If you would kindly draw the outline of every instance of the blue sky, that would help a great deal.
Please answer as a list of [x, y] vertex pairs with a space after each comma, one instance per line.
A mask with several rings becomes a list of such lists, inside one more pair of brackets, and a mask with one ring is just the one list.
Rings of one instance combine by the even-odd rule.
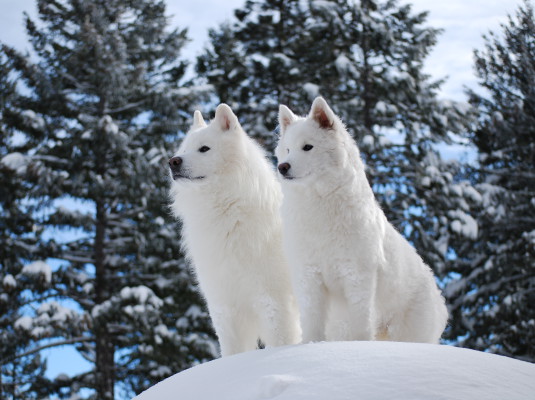
[[[435, 79], [448, 78], [442, 88], [441, 96], [455, 100], [465, 100], [463, 86], [476, 88], [476, 81], [473, 72], [473, 49], [483, 47], [482, 35], [491, 30], [498, 31], [499, 24], [505, 22], [507, 14], [514, 14], [520, 3], [520, 0], [451, 0], [445, 1], [415, 0], [411, 2], [415, 11], [429, 11], [428, 26], [445, 29], [429, 58], [424, 69]], [[192, 40], [185, 49], [184, 56], [192, 60], [201, 52], [206, 41], [208, 28], [215, 27], [226, 19], [231, 17], [234, 9], [244, 4], [245, 0], [187, 0], [168, 0], [168, 13], [172, 16], [171, 27], [189, 28], [189, 35]], [[13, 46], [20, 50], [29, 50], [23, 26], [23, 11], [27, 11], [32, 17], [36, 15], [36, 0], [0, 0], [0, 41]], [[49, 371], [48, 376], [54, 377], [63, 372], [71, 374], [85, 370], [88, 366], [70, 346], [59, 349], [49, 349], [42, 353], [48, 358]]]

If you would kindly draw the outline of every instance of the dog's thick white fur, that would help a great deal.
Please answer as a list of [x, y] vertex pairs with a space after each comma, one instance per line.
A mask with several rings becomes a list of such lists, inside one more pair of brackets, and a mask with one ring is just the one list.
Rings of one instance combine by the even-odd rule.
[[294, 288], [300, 309], [303, 342], [327, 340], [386, 340], [437, 343], [446, 325], [448, 316], [444, 300], [439, 291], [431, 271], [411, 246], [387, 220], [376, 200], [365, 175], [364, 166], [357, 147], [342, 123], [322, 98], [316, 98], [306, 119], [297, 117], [285, 106], [280, 106], [279, 117], [281, 135], [276, 152], [284, 197], [282, 208], [284, 245], [292, 273]]
[[275, 173], [264, 152], [243, 130], [229, 106], [222, 104], [217, 107], [214, 120], [207, 126], [199, 111], [195, 111], [193, 124], [174, 157], [170, 160], [172, 181], [171, 191], [173, 213], [182, 220], [182, 234], [183, 246], [194, 267], [201, 291], [205, 298], [220, 344], [222, 356], [255, 349], [259, 338], [268, 346], [274, 346], [297, 343], [300, 339], [298, 308], [293, 294], [289, 271], [282, 248], [282, 229], [279, 209], [282, 199], [282, 193]]

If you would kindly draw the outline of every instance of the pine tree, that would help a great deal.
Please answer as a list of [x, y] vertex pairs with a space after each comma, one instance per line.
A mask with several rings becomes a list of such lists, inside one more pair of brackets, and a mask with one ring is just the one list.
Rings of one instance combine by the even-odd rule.
[[[437, 146], [451, 144], [466, 128], [471, 119], [470, 107], [460, 103], [437, 99], [441, 82], [432, 82], [423, 71], [424, 60], [436, 42], [439, 30], [425, 26], [426, 13], [413, 14], [410, 5], [400, 5], [395, 1], [364, 0], [360, 2], [344, 0], [302, 2], [298, 1], [261, 0], [246, 2], [244, 7], [235, 11], [235, 22], [210, 32], [211, 44], [197, 62], [198, 74], [214, 86], [219, 100], [233, 105], [246, 131], [272, 149], [276, 141], [275, 134], [278, 103], [284, 103], [301, 115], [307, 112], [314, 97], [321, 95], [327, 99], [359, 144], [366, 162], [368, 175], [378, 199], [391, 222], [412, 241], [427, 262], [442, 276], [450, 249], [457, 241], [449, 223], [458, 218], [452, 211], [464, 206], [471, 189], [458, 191], [460, 186], [471, 187], [467, 182], [461, 182], [455, 172], [459, 166], [441, 159]], [[463, 223], [470, 216], [463, 211]], [[464, 223], [465, 233], [472, 234]]]
[[279, 103], [290, 104], [303, 100], [302, 79], [294, 79], [294, 75], [300, 71], [299, 64], [308, 62], [304, 57], [304, 50], [306, 44], [299, 41], [308, 29], [301, 23], [308, 18], [301, 1], [265, 0], [267, 1], [247, 1], [242, 9], [235, 10], [236, 20], [233, 25], [223, 24], [219, 30], [212, 29], [209, 33], [211, 45], [199, 58], [196, 68], [198, 74], [214, 86], [219, 101], [228, 103], [239, 117], [246, 131], [272, 150], [276, 142], [271, 131], [277, 126], [278, 107]]
[[41, 232], [35, 231], [31, 208], [24, 205], [25, 183], [23, 178], [27, 171], [27, 159], [19, 153], [13, 131], [4, 122], [4, 110], [10, 107], [16, 95], [15, 84], [9, 77], [10, 66], [7, 60], [0, 56], [0, 224], [0, 379], [0, 398], [4, 399], [29, 398], [42, 398], [48, 393], [44, 390], [48, 383], [44, 376], [45, 364], [38, 354], [20, 359], [15, 357], [34, 344], [30, 335], [21, 334], [16, 328], [15, 323], [22, 317], [21, 310], [28, 303], [28, 298], [24, 295], [25, 291], [43, 292], [48, 287], [46, 279], [31, 282], [24, 278], [22, 272], [25, 260], [30, 260], [39, 253], [38, 239]]
[[535, 94], [533, 83], [535, 79], [535, 19], [532, 5], [526, 0], [515, 15], [501, 26], [501, 33], [491, 33], [485, 37], [485, 49], [475, 51], [475, 70], [483, 92], [469, 91], [470, 102], [478, 110], [479, 120], [471, 138], [478, 151], [479, 164], [474, 174], [477, 190], [481, 195], [477, 210], [477, 222], [480, 232], [476, 241], [462, 246], [451, 272], [455, 279], [450, 282], [446, 292], [451, 299], [453, 316], [451, 337], [459, 340], [462, 346], [493, 352], [535, 362], [535, 249], [535, 174], [533, 168], [535, 164]]
[[[185, 127], [189, 104], [199, 100], [201, 89], [182, 84], [186, 63], [179, 59], [180, 51], [187, 39], [185, 30], [168, 31], [164, 3], [157, 0], [141, 0], [127, 3], [117, 0], [38, 0], [39, 25], [26, 16], [26, 27], [37, 58], [37, 63], [5, 45], [1, 49], [10, 67], [8, 71], [25, 90], [20, 91], [11, 105], [2, 109], [4, 125], [22, 135], [19, 152], [26, 162], [27, 180], [21, 189], [31, 211], [34, 226], [42, 233], [39, 247], [44, 249], [40, 260], [19, 277], [33, 282], [45, 280], [46, 292], [32, 291], [33, 315], [29, 310], [9, 327], [35, 341], [34, 350], [57, 343], [74, 345], [81, 355], [95, 366], [93, 370], [73, 377], [59, 376], [52, 385], [61, 396], [80, 395], [80, 389], [87, 388], [99, 399], [113, 399], [116, 387], [128, 396], [141, 391], [172, 374], [215, 355], [213, 334], [207, 316], [179, 249], [178, 230], [167, 210], [167, 180], [166, 161], [179, 131]], [[15, 180], [15, 170], [9, 170], [7, 179]], [[46, 261], [55, 261], [52, 269]]]

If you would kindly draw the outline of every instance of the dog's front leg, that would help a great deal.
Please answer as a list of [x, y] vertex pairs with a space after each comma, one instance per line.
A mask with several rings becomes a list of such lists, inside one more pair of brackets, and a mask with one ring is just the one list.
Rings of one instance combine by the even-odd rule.
[[325, 331], [328, 301], [327, 296], [327, 291], [320, 273], [318, 269], [310, 266], [304, 266], [296, 275], [294, 281], [297, 300], [299, 304], [303, 343], [325, 341]]
[[374, 340], [376, 335], [377, 317], [376, 292], [377, 284], [377, 275], [374, 270], [361, 271], [345, 279], [344, 286], [344, 296], [348, 311], [348, 340], [366, 340], [364, 341]]
[[234, 307], [227, 307], [215, 310], [210, 310], [212, 321], [219, 341], [222, 357], [256, 349], [258, 336], [258, 325], [256, 316], [251, 314], [248, 310], [244, 310]]

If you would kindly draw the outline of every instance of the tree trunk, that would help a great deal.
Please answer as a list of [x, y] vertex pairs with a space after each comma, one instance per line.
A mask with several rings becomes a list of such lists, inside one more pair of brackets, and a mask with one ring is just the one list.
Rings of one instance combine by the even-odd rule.
[[[96, 375], [96, 383], [97, 398], [105, 400], [114, 400], [114, 394], [115, 372], [114, 349], [113, 337], [107, 326], [107, 316], [95, 319], [94, 324], [96, 360], [95, 359]], [[95, 286], [96, 304], [101, 304], [108, 299], [110, 295], [109, 284], [109, 278], [106, 263], [105, 245], [107, 220], [105, 199], [100, 198], [96, 200], [96, 227], [94, 248], [95, 254]], [[100, 150], [97, 154], [96, 173], [102, 176], [106, 173], [106, 147], [103, 143]], [[98, 114], [103, 118], [107, 105], [107, 101], [105, 96], [101, 96]], [[100, 139], [105, 138], [105, 132], [99, 131]]]
[[[95, 320], [96, 354], [96, 388], [99, 399], [110, 400], [114, 400], [114, 386], [115, 376], [114, 353], [114, 345], [112, 336], [107, 328], [106, 317]], [[105, 260], [105, 252], [104, 248], [105, 244], [106, 216], [105, 206], [102, 201], [97, 201], [96, 210], [96, 216], [95, 253], [95, 266], [96, 270], [95, 287], [96, 303], [101, 304], [108, 299], [109, 295], [108, 282]]]
[[96, 388], [98, 399], [110, 400], [114, 400], [115, 365], [114, 360], [114, 346], [111, 335], [107, 333], [105, 329], [99, 329], [96, 341]]

